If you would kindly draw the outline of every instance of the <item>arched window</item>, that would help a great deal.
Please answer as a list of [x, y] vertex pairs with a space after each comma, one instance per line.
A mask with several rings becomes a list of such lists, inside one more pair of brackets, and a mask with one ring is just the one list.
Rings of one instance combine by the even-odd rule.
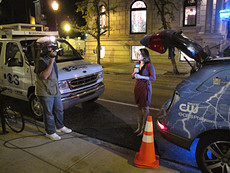
[[196, 26], [197, 10], [197, 1], [195, 0], [185, 0], [184, 3], [184, 13], [183, 26]]
[[144, 1], [134, 1], [136, 2], [132, 3], [130, 10], [130, 32], [131, 34], [142, 33], [147, 33], [147, 7]]
[[106, 16], [105, 12], [106, 14], [106, 9], [104, 5], [103, 4], [100, 8], [101, 15], [100, 16], [100, 25], [101, 27], [105, 27], [106, 25]]

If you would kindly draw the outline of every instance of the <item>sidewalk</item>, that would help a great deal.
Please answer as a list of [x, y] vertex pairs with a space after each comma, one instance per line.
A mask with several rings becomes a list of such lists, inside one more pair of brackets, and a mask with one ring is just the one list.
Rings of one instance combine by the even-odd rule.
[[68, 173], [140, 173], [173, 173], [179, 172], [160, 165], [159, 169], [147, 169], [135, 167], [133, 162], [135, 155], [134, 151], [123, 148], [95, 139], [73, 132], [69, 134], [61, 134], [63, 140], [57, 141], [51, 141], [43, 135], [44, 129], [41, 127], [37, 128], [33, 123], [26, 121], [26, 126], [24, 131], [17, 134], [8, 129], [9, 133], [4, 135], [0, 135], [0, 173]]

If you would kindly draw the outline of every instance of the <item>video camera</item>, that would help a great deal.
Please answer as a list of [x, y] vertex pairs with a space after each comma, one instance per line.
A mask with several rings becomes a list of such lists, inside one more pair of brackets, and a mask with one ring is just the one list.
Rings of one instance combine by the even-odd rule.
[[63, 54], [63, 50], [62, 48], [58, 48], [58, 43], [57, 45], [56, 38], [54, 37], [50, 37], [46, 36], [46, 37], [39, 38], [36, 42], [37, 42], [37, 45], [40, 50], [40, 55], [43, 56], [50, 54], [51, 50], [55, 51], [56, 53], [57, 51], [57, 55], [61, 55]]
[[49, 52], [52, 50], [58, 53], [57, 54], [57, 55], [62, 56], [63, 54], [63, 48], [58, 48], [58, 46], [56, 45], [51, 45], [53, 46], [48, 46], [48, 50], [50, 47], [50, 51]]
[[58, 52], [62, 50], [60, 47], [59, 49], [57, 45], [53, 45], [49, 46], [48, 44], [48, 48], [52, 48], [50, 49], [56, 52]]

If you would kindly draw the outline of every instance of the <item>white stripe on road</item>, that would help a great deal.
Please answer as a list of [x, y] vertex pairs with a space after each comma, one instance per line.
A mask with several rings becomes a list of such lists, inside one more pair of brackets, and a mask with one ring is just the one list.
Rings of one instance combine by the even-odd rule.
[[[116, 101], [110, 100], [99, 98], [98, 99], [98, 100], [108, 102], [122, 105], [134, 107], [137, 107], [137, 105], [125, 103]], [[152, 110], [158, 111], [161, 109], [155, 108], [150, 107], [149, 109]]]

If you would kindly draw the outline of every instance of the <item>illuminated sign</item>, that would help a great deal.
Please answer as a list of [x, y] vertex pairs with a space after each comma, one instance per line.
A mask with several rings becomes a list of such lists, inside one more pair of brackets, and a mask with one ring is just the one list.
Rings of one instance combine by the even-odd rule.
[[226, 20], [224, 21], [229, 20], [230, 20], [230, 9], [226, 9], [224, 10], [220, 10], [219, 15], [220, 13], [220, 19], [222, 20]]
[[230, 1], [228, 0], [227, 0], [226, 7], [224, 10], [221, 10], [219, 11], [220, 17], [221, 20], [226, 21], [230, 20]]

